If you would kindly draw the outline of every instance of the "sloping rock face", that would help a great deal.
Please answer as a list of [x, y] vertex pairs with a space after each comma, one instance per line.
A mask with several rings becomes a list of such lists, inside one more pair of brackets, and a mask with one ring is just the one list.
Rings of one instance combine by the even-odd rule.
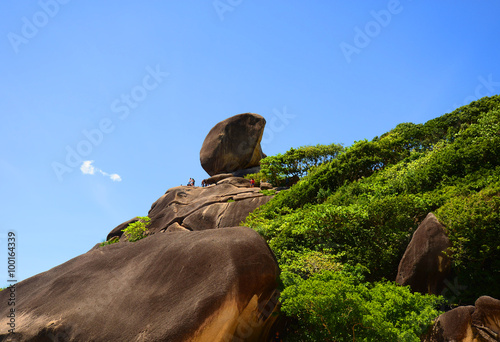
[[259, 162], [264, 156], [260, 145], [266, 121], [263, 117], [257, 114], [249, 113], [236, 115], [218, 123], [210, 130], [203, 143], [200, 153], [200, 161], [203, 168], [210, 176], [227, 173], [259, 166]]
[[446, 235], [444, 228], [439, 222], [433, 213], [429, 213], [416, 230], [399, 264], [396, 282], [404, 286], [409, 285], [413, 291], [424, 293], [440, 294], [444, 288], [444, 281], [449, 274], [451, 266], [449, 257], [444, 253], [451, 245], [451, 243]]
[[239, 226], [249, 213], [269, 201], [273, 197], [263, 195], [258, 188], [250, 188], [250, 184], [246, 179], [232, 177], [221, 180], [217, 185], [204, 188], [200, 187], [182, 186], [171, 188], [151, 206], [148, 216], [151, 220], [149, 230], [151, 234], [166, 230], [175, 223], [189, 230], [199, 230]]
[[431, 330], [427, 336], [422, 340], [426, 342], [495, 342], [500, 341], [500, 301], [491, 297], [483, 296], [476, 301], [475, 306], [464, 306], [456, 308], [439, 316]]
[[[90, 251], [48, 271], [32, 277], [17, 284], [16, 322], [16, 341], [100, 341], [104, 342], [125, 341], [266, 341], [275, 316], [270, 314], [276, 309], [276, 291], [279, 272], [274, 256], [263, 239], [253, 230], [243, 227], [199, 231], [182, 231], [159, 233], [134, 243], [122, 242]], [[8, 306], [3, 304], [0, 308], [0, 341], [8, 340], [7, 334]], [[0, 303], [7, 303], [8, 291], [0, 291]]]

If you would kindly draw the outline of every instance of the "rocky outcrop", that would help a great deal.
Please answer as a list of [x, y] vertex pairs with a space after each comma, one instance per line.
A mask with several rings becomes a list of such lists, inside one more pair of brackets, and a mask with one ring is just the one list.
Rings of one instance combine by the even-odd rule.
[[[152, 222], [148, 225], [149, 234], [154, 234], [158, 232], [183, 229], [191, 231], [220, 228], [239, 226], [252, 211], [269, 201], [274, 196], [266, 196], [260, 192], [260, 188], [251, 188], [250, 181], [246, 179], [237, 177], [231, 177], [220, 180], [216, 185], [205, 187], [182, 186], [171, 188], [152, 205], [148, 215]], [[107, 241], [116, 236], [125, 239], [121, 230], [127, 227], [129, 223], [135, 222], [138, 218], [134, 218], [115, 227], [108, 235]]]
[[396, 282], [402, 285], [409, 285], [413, 291], [424, 293], [440, 294], [444, 288], [444, 281], [450, 272], [450, 259], [445, 253], [451, 244], [445, 232], [444, 228], [433, 214], [429, 213], [416, 230], [399, 264]]
[[264, 156], [260, 145], [266, 121], [263, 117], [257, 114], [249, 113], [244, 113], [229, 118], [218, 123], [210, 130], [203, 143], [200, 153], [200, 161], [203, 168], [210, 176], [226, 173], [231, 173], [240, 170], [247, 169], [258, 166], [260, 161]]
[[122, 230], [128, 227], [129, 224], [136, 222], [140, 219], [136, 217], [134, 218], [133, 218], [120, 224], [109, 232], [107, 236], [106, 241], [108, 241], [116, 237], [120, 238], [123, 234]]
[[204, 180], [204, 181], [206, 185], [210, 185], [215, 184], [220, 181], [227, 178], [233, 177], [233, 174], [231, 173], [223, 173], [225, 174], [220, 174], [214, 175]]
[[246, 179], [226, 178], [216, 185], [203, 188], [197, 187], [180, 186], [170, 189], [151, 206], [148, 216], [151, 220], [149, 231], [153, 234], [168, 229], [172, 224], [176, 223], [189, 230], [200, 230], [238, 226], [253, 210], [269, 201], [273, 196], [265, 196], [256, 188], [250, 188], [250, 184]]
[[[150, 222], [145, 238], [133, 243], [123, 236], [123, 229], [140, 218], [135, 217], [115, 227], [107, 236], [108, 245], [97, 244], [88, 252], [50, 270], [16, 284], [15, 294], [19, 294], [14, 314], [6, 304], [0, 307], [0, 341], [66, 341], [93, 341], [97, 342], [130, 341], [204, 341], [236, 341], [257, 342], [270, 340], [272, 327], [277, 317], [279, 268], [275, 258], [263, 238], [250, 228], [238, 227], [248, 214], [272, 198], [261, 193], [260, 189], [251, 187], [250, 181], [239, 176], [260, 171], [260, 159], [264, 156], [260, 147], [265, 121], [260, 115], [247, 113], [234, 116], [216, 125], [207, 136], [200, 153], [201, 165], [212, 177], [203, 181], [204, 187], [182, 186], [170, 189], [152, 205], [148, 215]], [[0, 292], [0, 301], [7, 304], [11, 289]], [[11, 316], [15, 314], [15, 336], [9, 333]]]
[[462, 306], [449, 311], [439, 316], [428, 335], [422, 340], [425, 342], [495, 342], [500, 341], [500, 301], [491, 297], [486, 296], [482, 296], [475, 302], [475, 306]]
[[232, 177], [221, 180], [217, 183], [218, 185], [227, 184], [233, 185], [233, 186], [241, 188], [249, 188], [251, 187], [251, 183], [250, 180], [240, 177]]
[[[107, 342], [120, 341], [268, 341], [269, 329], [275, 318], [277, 280], [280, 273], [274, 256], [263, 239], [253, 230], [243, 227], [232, 228], [198, 231], [179, 231], [155, 234], [134, 243], [122, 242], [92, 250], [46, 272], [36, 275], [17, 284], [16, 328], [15, 341], [100, 341]], [[0, 340], [7, 340], [8, 305], [1, 305], [0, 310]], [[8, 291], [0, 291], [0, 303], [7, 303]]]
[[260, 189], [265, 190], [269, 190], [273, 188], [272, 184], [271, 184], [267, 182], [260, 182]]

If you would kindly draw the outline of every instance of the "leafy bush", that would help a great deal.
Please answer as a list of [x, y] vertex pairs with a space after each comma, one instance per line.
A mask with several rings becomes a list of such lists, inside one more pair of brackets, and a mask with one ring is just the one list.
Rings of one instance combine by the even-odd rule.
[[100, 245], [100, 247], [101, 247], [112, 244], [119, 242], [119, 238], [120, 237], [116, 236], [107, 241], [102, 242]]
[[296, 318], [296, 325], [290, 328], [288, 341], [385, 341], [389, 342], [400, 341], [417, 342], [440, 312], [436, 308], [443, 302], [442, 298], [430, 295], [412, 294], [408, 287], [402, 287], [390, 282], [381, 282], [373, 284], [364, 281], [362, 274], [364, 268], [344, 266], [342, 270], [325, 270], [317, 273], [308, 278], [295, 277], [295, 282], [284, 289], [281, 297], [282, 311], [290, 317]]
[[297, 148], [292, 148], [284, 154], [278, 154], [275, 156], [269, 156], [261, 160], [261, 169], [260, 173], [264, 176], [258, 179], [268, 179], [274, 186], [287, 185], [285, 180], [293, 179], [297, 179], [303, 176], [314, 167], [334, 159], [343, 151], [343, 147], [339, 144], [323, 145], [318, 145], [314, 146], [305, 146]]
[[470, 196], [458, 196], [452, 198], [436, 212], [437, 217], [442, 221], [446, 228], [449, 237], [452, 243], [451, 253], [459, 283], [463, 287], [457, 295], [457, 299], [469, 303], [473, 303], [479, 294], [485, 294], [500, 299], [500, 289], [498, 285], [500, 281], [500, 246], [498, 242], [500, 235], [500, 180], [479, 192]]
[[138, 217], [139, 220], [135, 222], [129, 224], [126, 228], [122, 230], [127, 238], [129, 242], [134, 242], [146, 237], [147, 227], [150, 223], [150, 218], [146, 216], [147, 217]]
[[257, 172], [259, 173], [254, 173], [245, 175], [244, 178], [249, 180], [254, 179], [256, 188], [257, 187], [261, 187], [260, 186], [261, 181], [267, 181], [267, 180], [266, 176], [262, 173], [262, 171]]
[[262, 189], [264, 190], [260, 190], [259, 193], [261, 193], [265, 195], [266, 196], [271, 196], [275, 195], [277, 191], [274, 189]]
[[342, 262], [348, 262], [354, 264], [360, 263], [371, 269], [371, 278], [395, 277], [399, 261], [411, 237], [411, 233], [428, 212], [434, 209], [431, 201], [415, 195], [393, 195], [380, 198], [371, 198], [365, 202], [360, 200], [356, 203], [345, 205], [339, 205], [328, 203], [313, 205], [307, 205], [300, 209], [296, 209], [271, 220], [263, 219], [253, 215], [246, 220], [251, 227], [259, 227], [259, 231], [266, 239], [278, 258], [285, 252], [311, 250], [321, 252], [328, 250], [335, 254], [342, 253]]

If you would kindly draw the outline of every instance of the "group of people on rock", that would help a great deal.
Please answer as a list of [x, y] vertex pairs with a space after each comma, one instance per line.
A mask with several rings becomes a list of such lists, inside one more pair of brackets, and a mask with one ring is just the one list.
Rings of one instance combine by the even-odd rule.
[[[188, 180], [187, 186], [195, 186], [195, 182], [194, 178], [189, 178], [189, 182]], [[209, 185], [206, 179], [203, 179], [201, 183], [202, 188], [203, 187], [207, 187]]]
[[[194, 178], [189, 178], [189, 180], [187, 184], [187, 186], [195, 186], [195, 182]], [[203, 181], [202, 179], [201, 186], [203, 187], [207, 187], [209, 185], [207, 181], [204, 179]], [[253, 187], [255, 186], [255, 180], [252, 178], [250, 181], [250, 186]]]

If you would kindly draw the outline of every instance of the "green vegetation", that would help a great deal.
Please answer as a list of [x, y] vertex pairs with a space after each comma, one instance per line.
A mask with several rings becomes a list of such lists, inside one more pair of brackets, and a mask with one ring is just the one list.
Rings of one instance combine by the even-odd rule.
[[335, 159], [343, 150], [343, 146], [338, 144], [324, 145], [319, 144], [315, 146], [305, 146], [297, 148], [292, 148], [284, 154], [278, 154], [275, 156], [268, 156], [260, 161], [261, 170], [257, 173], [246, 175], [245, 179], [255, 179], [257, 187], [261, 180], [265, 180], [276, 186], [287, 186], [292, 185], [293, 181], [298, 179], [306, 174], [313, 168], [321, 164]]
[[262, 181], [266, 181], [267, 179], [265, 175], [260, 171], [257, 173], [253, 173], [245, 175], [244, 178], [249, 180], [254, 179], [255, 183], [255, 187], [260, 187], [261, 180]]
[[120, 237], [116, 236], [107, 241], [102, 242], [100, 245], [100, 247], [103, 247], [104, 246], [113, 244], [119, 242], [119, 238]]
[[[307, 169], [308, 173], [287, 191], [282, 191], [247, 218], [246, 225], [255, 229], [264, 237], [276, 255], [282, 270], [283, 292], [283, 311], [292, 322], [293, 340], [355, 341], [418, 341], [418, 336], [437, 314], [436, 307], [442, 300], [438, 297], [415, 294], [384, 279], [395, 279], [399, 262], [416, 228], [429, 212], [433, 212], [445, 226], [453, 246], [450, 252], [457, 281], [463, 289], [457, 293], [452, 304], [468, 304], [484, 294], [500, 299], [500, 247], [497, 240], [500, 232], [500, 96], [484, 98], [423, 124], [403, 123], [377, 138], [355, 142], [352, 146], [338, 150]], [[267, 157], [277, 163], [283, 162], [282, 167], [272, 167], [271, 172], [278, 181], [290, 176], [293, 159], [286, 161], [280, 154], [279, 158]], [[294, 149], [284, 155], [296, 155]]]
[[296, 149], [292, 148], [284, 154], [279, 154], [275, 156], [268, 156], [261, 161], [261, 172], [265, 179], [269, 180], [274, 186], [283, 185], [287, 185], [286, 180], [302, 177], [314, 167], [331, 160], [335, 159], [343, 149], [342, 145], [336, 144], [327, 145], [305, 146]]
[[139, 220], [128, 225], [127, 228], [123, 229], [124, 234], [130, 242], [134, 242], [146, 237], [147, 227], [150, 223], [150, 218], [146, 216], [147, 217], [138, 217]]
[[266, 196], [272, 196], [276, 194], [276, 190], [272, 189], [266, 190], [268, 189], [263, 189], [265, 190], [260, 190], [259, 193], [261, 193], [265, 195]]
[[282, 311], [289, 316], [299, 318], [296, 330], [287, 341], [329, 341], [333, 338], [337, 341], [385, 341], [389, 342], [398, 341], [420, 341], [419, 336], [425, 333], [434, 318], [438, 316], [439, 311], [434, 308], [442, 302], [439, 297], [428, 295], [412, 294], [408, 288], [399, 286], [389, 282], [379, 282], [372, 284], [364, 281], [361, 267], [351, 268], [344, 266], [341, 270], [320, 272], [305, 279], [296, 276], [296, 281], [285, 288], [281, 296], [282, 306]]

